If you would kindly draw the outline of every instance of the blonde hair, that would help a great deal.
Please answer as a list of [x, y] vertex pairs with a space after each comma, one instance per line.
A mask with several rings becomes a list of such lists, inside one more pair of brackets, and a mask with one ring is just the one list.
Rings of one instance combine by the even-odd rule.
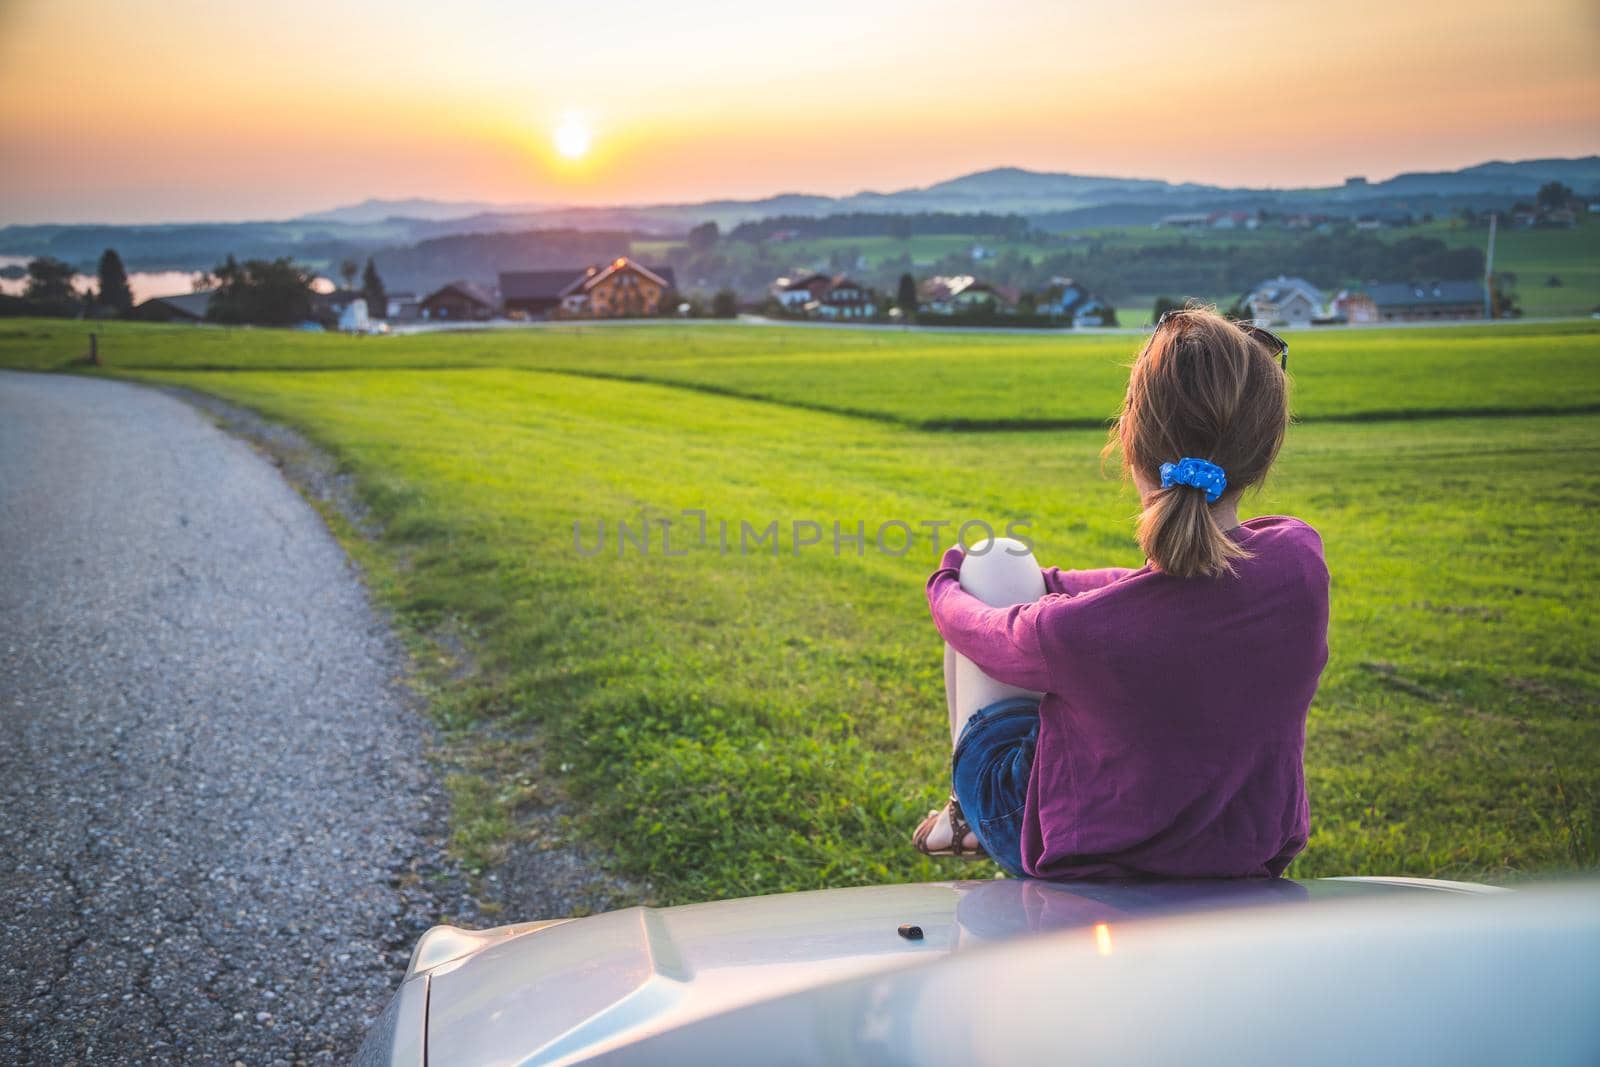
[[[1270, 347], [1209, 308], [1187, 307], [1159, 324], [1133, 365], [1123, 407], [1112, 428], [1105, 454], [1121, 449], [1125, 471], [1136, 471], [1149, 483], [1160, 486], [1160, 465], [1187, 457], [1201, 458], [1224, 468], [1229, 498], [1264, 479], [1282, 446], [1289, 419], [1287, 377]], [[1136, 535], [1150, 562], [1161, 570], [1179, 577], [1233, 574], [1233, 562], [1250, 556], [1217, 522], [1203, 489], [1177, 484], [1146, 496]]]

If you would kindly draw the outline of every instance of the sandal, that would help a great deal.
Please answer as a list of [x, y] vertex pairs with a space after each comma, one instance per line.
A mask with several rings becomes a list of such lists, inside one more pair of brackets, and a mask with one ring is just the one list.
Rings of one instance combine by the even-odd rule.
[[929, 856], [949, 856], [965, 858], [985, 858], [987, 854], [980, 844], [974, 848], [966, 848], [964, 844], [966, 837], [972, 830], [953, 791], [944, 810], [948, 810], [951, 833], [951, 844], [945, 848], [936, 850], [927, 848], [927, 841], [937, 823], [941, 809], [933, 809], [913, 833], [913, 845], [919, 851]]

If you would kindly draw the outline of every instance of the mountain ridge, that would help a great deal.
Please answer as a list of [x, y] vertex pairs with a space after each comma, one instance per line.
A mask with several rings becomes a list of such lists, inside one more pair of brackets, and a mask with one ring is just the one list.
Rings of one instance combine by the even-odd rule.
[[[720, 222], [723, 216], [738, 215], [733, 221], [784, 214], [830, 214], [857, 211], [975, 210], [972, 205], [981, 201], [983, 210], [1014, 213], [1061, 211], [1108, 204], [1171, 201], [1180, 197], [1203, 200], [1241, 197], [1367, 199], [1415, 192], [1526, 195], [1548, 180], [1561, 180], [1583, 192], [1600, 192], [1600, 155], [1510, 161], [1491, 160], [1454, 170], [1402, 172], [1382, 181], [1330, 186], [1280, 187], [1231, 187], [1202, 183], [1044, 171], [1009, 165], [986, 168], [928, 184], [884, 192], [864, 190], [838, 197], [790, 191], [757, 198], [720, 198], [691, 202], [625, 203], [601, 206], [436, 201], [426, 198], [374, 199], [303, 215], [288, 221], [365, 223], [398, 220], [444, 223], [475, 217], [557, 216], [567, 220], [587, 212], [683, 217], [699, 212]], [[375, 214], [381, 209], [411, 204], [418, 214]]]

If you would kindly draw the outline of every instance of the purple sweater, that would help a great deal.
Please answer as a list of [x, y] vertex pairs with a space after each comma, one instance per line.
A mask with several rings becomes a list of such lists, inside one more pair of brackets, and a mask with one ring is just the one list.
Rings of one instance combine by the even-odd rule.
[[1307, 842], [1310, 820], [1302, 767], [1306, 716], [1327, 657], [1328, 575], [1317, 533], [1293, 517], [1262, 517], [1247, 521], [1232, 534], [1254, 557], [1236, 563], [1236, 577], [1176, 578], [1151, 568], [1043, 572], [1047, 594], [1035, 603], [994, 609], [959, 588], [960, 548], [950, 549], [927, 585], [934, 622], [947, 642], [997, 680], [1045, 693], [1022, 830], [1023, 870], [1038, 877], [1238, 877], [1279, 875]]

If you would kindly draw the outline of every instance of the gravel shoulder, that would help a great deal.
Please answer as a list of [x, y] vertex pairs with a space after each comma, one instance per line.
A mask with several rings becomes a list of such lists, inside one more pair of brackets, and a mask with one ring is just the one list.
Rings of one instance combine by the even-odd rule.
[[440, 918], [479, 924], [478, 905], [445, 857], [446, 797], [427, 756], [434, 734], [403, 682], [408, 663], [390, 631], [374, 613], [358, 574], [318, 516], [265, 457], [178, 399], [151, 389], [99, 379], [0, 372], [0, 848], [0, 934], [0, 1062], [343, 1062], [395, 986], [414, 938]]

